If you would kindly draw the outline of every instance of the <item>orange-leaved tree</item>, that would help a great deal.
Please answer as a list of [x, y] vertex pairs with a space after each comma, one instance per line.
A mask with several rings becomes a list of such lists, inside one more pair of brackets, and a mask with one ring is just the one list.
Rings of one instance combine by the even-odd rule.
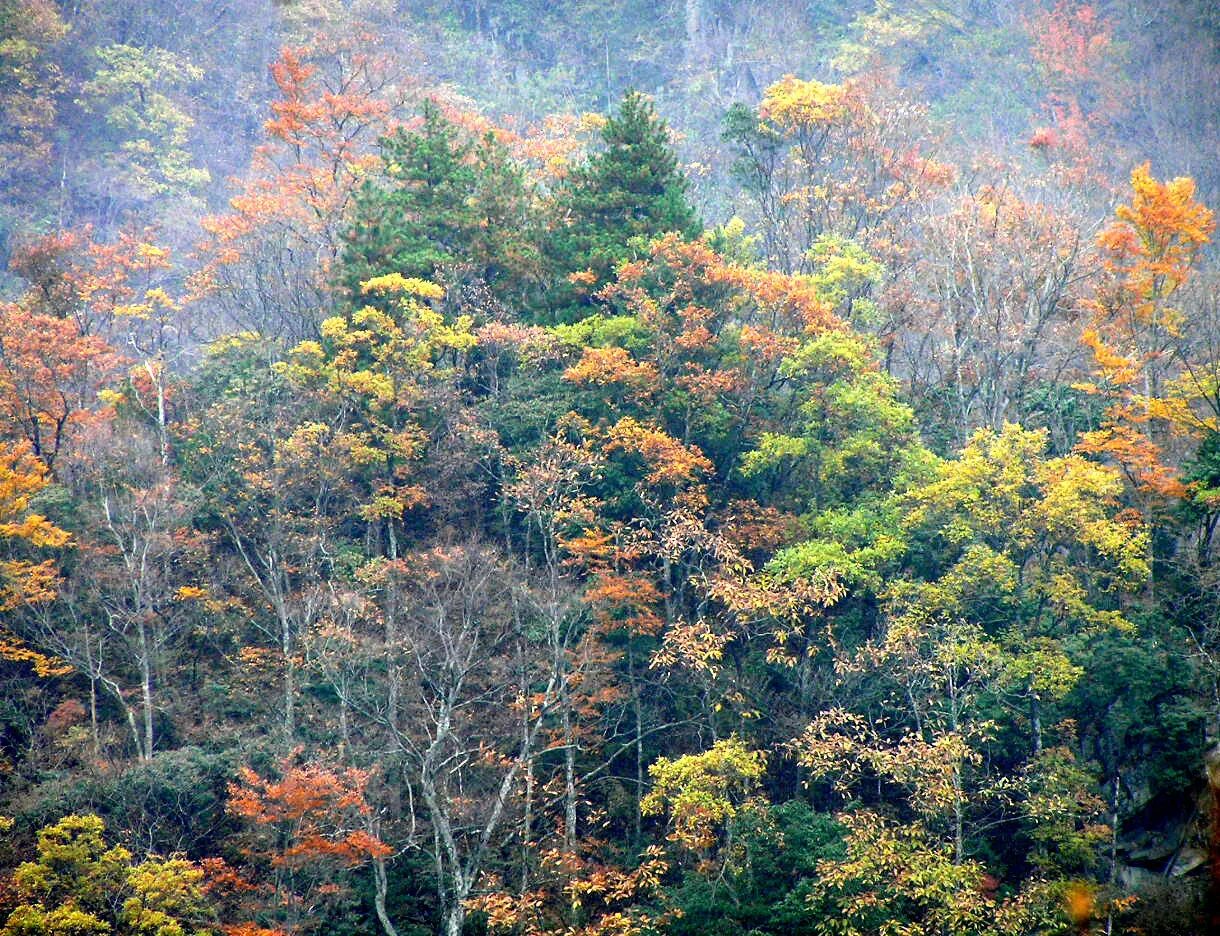
[[250, 832], [242, 852], [252, 872], [243, 878], [218, 859], [206, 863], [215, 887], [240, 906], [233, 909], [255, 914], [257, 925], [270, 924], [279, 932], [300, 933], [318, 930], [324, 909], [347, 897], [345, 876], [350, 871], [373, 863], [384, 877], [384, 862], [393, 852], [378, 836], [378, 816], [367, 800], [371, 773], [355, 768], [334, 768], [318, 762], [299, 763], [299, 748], [279, 763], [275, 776], [265, 776], [247, 766], [240, 769], [236, 780], [229, 785], [228, 811], [248, 824]]
[[1186, 491], [1167, 455], [1173, 440], [1216, 428], [1216, 414], [1199, 413], [1196, 403], [1207, 391], [1192, 379], [1192, 363], [1181, 355], [1189, 320], [1189, 314], [1176, 306], [1175, 298], [1193, 274], [1197, 258], [1215, 229], [1215, 214], [1195, 199], [1195, 182], [1187, 176], [1159, 182], [1146, 163], [1135, 168], [1131, 174], [1132, 201], [1117, 208], [1117, 219], [1098, 237], [1104, 260], [1104, 277], [1095, 297], [1088, 303], [1091, 319], [1082, 336], [1093, 357], [1093, 381], [1082, 386], [1091, 392], [1102, 394], [1109, 404], [1103, 427], [1082, 437], [1080, 450], [1112, 459], [1122, 467], [1137, 490], [1146, 495], [1181, 496]]
[[330, 308], [329, 275], [341, 251], [346, 211], [367, 173], [378, 162], [373, 143], [394, 125], [411, 88], [387, 55], [371, 52], [375, 38], [358, 30], [351, 35], [319, 36], [309, 43], [284, 49], [270, 70], [280, 97], [271, 104], [271, 117], [265, 122], [266, 142], [255, 151], [251, 172], [229, 203], [229, 211], [203, 220], [209, 238], [204, 245], [203, 266], [192, 279], [193, 293], [215, 303], [239, 326], [271, 335], [305, 338], [316, 324], [319, 311]]

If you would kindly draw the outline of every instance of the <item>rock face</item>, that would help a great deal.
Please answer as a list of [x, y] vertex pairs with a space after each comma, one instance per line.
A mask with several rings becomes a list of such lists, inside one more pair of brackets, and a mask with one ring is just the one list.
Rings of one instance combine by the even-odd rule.
[[[1202, 782], [1195, 795], [1187, 795], [1174, 802], [1150, 794], [1121, 826], [1117, 848], [1118, 865], [1116, 872], [1119, 883], [1139, 895], [1133, 920], [1127, 921], [1148, 936], [1182, 936], [1220, 932], [1220, 743], [1205, 754]], [[1197, 920], [1202, 929], [1182, 930], [1182, 920]]]

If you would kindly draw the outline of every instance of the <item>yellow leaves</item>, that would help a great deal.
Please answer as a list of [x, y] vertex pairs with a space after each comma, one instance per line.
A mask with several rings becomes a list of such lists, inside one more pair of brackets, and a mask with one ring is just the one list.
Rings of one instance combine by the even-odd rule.
[[170, 254], [168, 249], [146, 242], [141, 242], [136, 247], [135, 253], [140, 260], [145, 261], [154, 266], [158, 266], [168, 261]]
[[[328, 341], [340, 341], [348, 335], [348, 322], [340, 316], [332, 316], [323, 320], [319, 327], [319, 334]], [[307, 344], [309, 353], [316, 348], [320, 351], [321, 347], [314, 341], [301, 344]]]
[[0, 659], [16, 663], [27, 663], [32, 666], [36, 675], [42, 678], [49, 678], [68, 675], [73, 671], [73, 667], [64, 661], [34, 650], [18, 637], [0, 630]]
[[725, 648], [731, 640], [731, 635], [714, 631], [705, 619], [700, 618], [691, 622], [678, 621], [673, 623], [664, 635], [661, 646], [654, 654], [650, 662], [651, 667], [664, 667], [683, 666], [696, 671], [701, 671], [714, 678], [718, 673]]
[[5, 931], [35, 934], [106, 934], [114, 932], [138, 936], [185, 936], [188, 932], [201, 936], [208, 931], [182, 921], [201, 921], [209, 916], [202, 885], [203, 869], [184, 859], [164, 859], [153, 857], [136, 865], [126, 848], [106, 846], [104, 822], [94, 815], [69, 815], [39, 831], [36, 860], [23, 863], [14, 873], [15, 895], [21, 902], [9, 918]]
[[735, 736], [716, 743], [707, 751], [674, 759], [661, 757], [650, 766], [649, 773], [654, 788], [641, 801], [641, 812], [645, 815], [669, 814], [672, 832], [670, 838], [684, 847], [699, 852], [707, 852], [740, 813], [763, 808], [765, 802], [757, 794], [766, 767], [766, 756], [761, 752], [751, 751]]
[[846, 92], [843, 86], [823, 83], [813, 80], [801, 80], [790, 74], [767, 88], [759, 109], [760, 116], [786, 129], [801, 129], [816, 125], [829, 123], [841, 117], [846, 111], [845, 104]]
[[821, 859], [812, 892], [813, 898], [831, 907], [830, 926], [821, 927], [819, 932], [856, 936], [922, 936], [934, 933], [940, 936], [998, 936], [1002, 933], [1036, 931], [1025, 925], [1007, 928], [995, 918], [1010, 907], [996, 902], [980, 863], [955, 856], [951, 846], [936, 839], [922, 822], [895, 822], [869, 810], [838, 815], [837, 819], [846, 829], [847, 855], [840, 859]]
[[1096, 905], [1096, 887], [1088, 882], [1074, 882], [1067, 887], [1064, 896], [1064, 909], [1068, 917], [1074, 925], [1080, 927], [1082, 931], [1087, 931], [1088, 924], [1092, 918]]
[[598, 112], [582, 112], [579, 117], [579, 123], [580, 129], [587, 132], [592, 131], [600, 132], [605, 126], [607, 122], [607, 118], [605, 114]]
[[1093, 550], [1110, 564], [1117, 578], [1133, 582], [1142, 581], [1150, 572], [1146, 561], [1149, 532], [1116, 517], [1120, 495], [1124, 488], [1122, 479], [1115, 470], [1073, 454], [1038, 465], [1034, 475], [1044, 495], [1036, 508], [1037, 526], [1062, 542], [1075, 541]]
[[396, 388], [393, 380], [389, 375], [368, 370], [355, 370], [343, 376], [342, 386], [353, 391], [359, 395], [382, 404], [392, 403], [396, 395]]
[[1033, 466], [1044, 453], [1048, 443], [1045, 431], [1031, 431], [1007, 423], [1000, 433], [985, 429], [977, 431], [955, 460], [940, 462], [933, 480], [908, 495], [908, 523], [917, 525], [939, 518], [944, 534], [956, 542], [964, 542], [984, 531], [1021, 535], [1026, 528], [1019, 523], [1033, 493], [1031, 472]]
[[[60, 548], [69, 544], [71, 535], [30, 509], [30, 499], [49, 484], [49, 476], [44, 464], [31, 453], [28, 444], [0, 448], [0, 541], [8, 541], [17, 548]], [[42, 604], [53, 599], [58, 589], [59, 574], [51, 559], [39, 562], [13, 557], [0, 561], [0, 610], [10, 610], [22, 605]], [[44, 677], [63, 675], [71, 670], [60, 661], [33, 650], [17, 637], [0, 630], [0, 658], [32, 664], [37, 674]]]
[[[898, 582], [891, 586], [888, 597], [893, 618], [884, 646], [886, 653], [911, 665], [920, 659], [996, 672], [997, 638], [969, 637], [966, 622], [1018, 619], [1030, 608], [1038, 608], [1038, 627], [1128, 628], [1121, 603], [1147, 580], [1149, 535], [1143, 524], [1120, 509], [1124, 483], [1118, 471], [1078, 455], [1046, 458], [1046, 434], [1008, 425], [1000, 432], [979, 430], [956, 460], [940, 463], [930, 483], [906, 496], [908, 529], [936, 534], [962, 550], [950, 570], [932, 582]], [[952, 640], [930, 657], [920, 642], [938, 629], [966, 638], [959, 648], [974, 658], [953, 659]]]
[[[244, 331], [223, 336], [208, 343], [205, 347], [205, 352], [208, 357], [215, 358], [243, 350], [248, 347], [259, 344], [263, 339], [257, 333], [250, 331]], [[311, 343], [316, 345], [316, 341]]]
[[405, 277], [395, 272], [360, 282], [361, 294], [386, 296], [399, 295], [411, 296], [431, 300], [441, 300], [444, 296], [444, 288], [435, 283], [415, 277]]
[[443, 299], [443, 289], [426, 281], [390, 274], [365, 281], [361, 291], [387, 301], [353, 310], [348, 316], [333, 316], [320, 323], [320, 339], [300, 342], [272, 369], [309, 396], [318, 413], [326, 413], [331, 422], [312, 421], [299, 424], [281, 446], [278, 468], [289, 475], [308, 475], [323, 466], [338, 484], [354, 484], [365, 488], [354, 514], [367, 522], [401, 518], [406, 511], [428, 502], [426, 491], [409, 481], [412, 463], [418, 460], [430, 441], [422, 412], [434, 389], [452, 380], [462, 356], [478, 344], [471, 315], [450, 318], [421, 301]]

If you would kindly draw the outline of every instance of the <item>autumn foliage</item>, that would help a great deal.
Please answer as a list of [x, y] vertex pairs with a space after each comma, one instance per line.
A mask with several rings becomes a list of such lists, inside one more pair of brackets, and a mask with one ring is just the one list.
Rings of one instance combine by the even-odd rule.
[[1215, 252], [1215, 16], [1208, 4], [805, 2], [547, 2], [46, 3], [0, 2], [0, 936], [1009, 936], [1074, 932], [1129, 936], [1207, 933], [1220, 850], [1215, 740], [1220, 690], [1220, 294]]

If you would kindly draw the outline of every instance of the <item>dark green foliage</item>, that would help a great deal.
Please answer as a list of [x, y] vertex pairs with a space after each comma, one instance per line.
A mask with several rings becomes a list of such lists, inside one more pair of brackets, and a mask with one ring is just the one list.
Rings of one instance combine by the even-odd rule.
[[360, 296], [360, 282], [387, 273], [452, 283], [470, 279], [489, 285], [498, 296], [519, 298], [536, 272], [537, 257], [530, 191], [522, 170], [491, 131], [475, 142], [445, 117], [436, 103], [429, 101], [421, 109], [422, 124], [415, 131], [400, 129], [380, 141], [381, 177], [367, 181], [357, 195], [339, 279], [354, 298]]
[[422, 109], [422, 126], [415, 132], [400, 130], [380, 141], [383, 181], [367, 181], [357, 198], [344, 256], [343, 285], [356, 297], [361, 281], [394, 271], [410, 277], [433, 279], [438, 270], [455, 262], [469, 241], [478, 218], [469, 201], [475, 187], [475, 172], [468, 162], [471, 146], [459, 138], [456, 128], [444, 118], [435, 102], [427, 102]]
[[90, 813], [102, 816], [110, 827], [123, 830], [125, 836], [160, 854], [185, 853], [196, 859], [217, 853], [225, 836], [234, 830], [234, 824], [225, 813], [226, 789], [240, 760], [233, 750], [189, 746], [156, 754], [152, 760], [112, 774], [63, 770], [44, 772], [11, 808], [22, 827], [35, 830], [71, 813]]
[[[695, 210], [687, 198], [688, 183], [679, 169], [677, 157], [669, 140], [667, 127], [644, 94], [628, 93], [600, 132], [604, 147], [573, 173], [556, 197], [554, 226], [549, 239], [547, 254], [557, 276], [547, 304], [554, 310], [580, 301], [608, 281], [616, 265], [632, 256], [640, 243], [664, 233], [674, 232], [693, 238], [702, 228]], [[577, 291], [565, 286], [564, 276], [591, 270], [595, 279]]]
[[755, 934], [759, 936], [809, 936], [816, 932], [817, 917], [809, 911], [809, 883], [817, 874], [817, 862], [843, 857], [842, 828], [831, 817], [814, 811], [807, 803], [795, 799], [772, 807], [766, 821], [748, 826], [738, 846], [749, 856], [745, 867], [725, 879], [709, 880], [698, 873], [688, 872], [670, 895], [682, 915], [668, 925], [665, 932], [678, 936]]

